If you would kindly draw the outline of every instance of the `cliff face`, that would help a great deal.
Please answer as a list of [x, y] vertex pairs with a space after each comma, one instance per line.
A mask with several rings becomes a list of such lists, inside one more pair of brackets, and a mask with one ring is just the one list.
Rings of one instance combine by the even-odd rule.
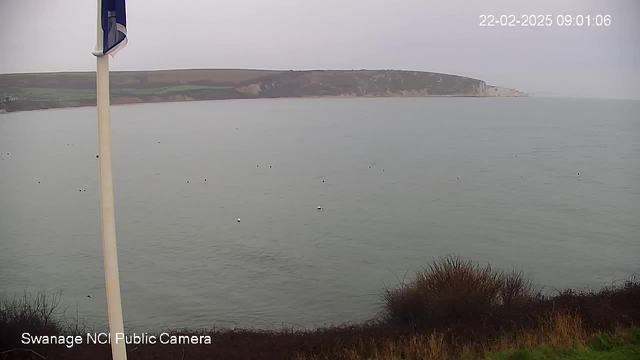
[[424, 72], [401, 71], [391, 70], [365, 71], [319, 71], [287, 72], [280, 74], [262, 77], [249, 84], [236, 88], [240, 92], [260, 97], [341, 96], [385, 97], [390, 96], [484, 96], [484, 81], [453, 75]]
[[[223, 69], [219, 70], [183, 70], [128, 72], [114, 72], [110, 73], [112, 104], [256, 98], [340, 96], [345, 97], [462, 96], [484, 97], [491, 96], [527, 96], [522, 93], [512, 89], [486, 85], [485, 81], [455, 75], [427, 72], [391, 70], [355, 70], [347, 71], [325, 70], [301, 71], [279, 71]], [[80, 73], [9, 74], [0, 75], [0, 110], [13, 111], [95, 105], [95, 74], [90, 72]]]
[[527, 94], [518, 91], [514, 89], [495, 86], [487, 86], [484, 92], [484, 96], [497, 97], [526, 97]]

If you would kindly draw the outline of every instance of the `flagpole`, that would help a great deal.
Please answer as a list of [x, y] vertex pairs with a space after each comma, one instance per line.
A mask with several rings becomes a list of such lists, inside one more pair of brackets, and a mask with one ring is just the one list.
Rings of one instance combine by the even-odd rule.
[[[101, 215], [102, 240], [106, 296], [112, 355], [113, 360], [126, 360], [126, 345], [123, 339], [124, 331], [120, 290], [116, 240], [111, 150], [110, 131], [110, 98], [109, 75], [109, 57], [96, 50], [97, 68], [97, 100], [99, 160], [99, 196]], [[102, 50], [101, 0], [98, 0], [97, 46]], [[120, 342], [116, 334], [121, 334]]]

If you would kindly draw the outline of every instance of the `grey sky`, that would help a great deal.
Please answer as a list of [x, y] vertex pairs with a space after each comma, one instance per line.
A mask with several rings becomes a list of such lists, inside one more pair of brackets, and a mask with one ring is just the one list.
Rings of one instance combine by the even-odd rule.
[[[493, 84], [539, 94], [640, 99], [640, 1], [513, 1], [332, 0], [129, 0], [127, 4], [129, 45], [110, 63], [113, 70], [196, 68], [329, 69], [402, 69], [444, 72], [479, 78]], [[92, 0], [0, 0], [0, 73], [23, 72], [95, 70], [95, 61], [91, 53], [95, 44], [96, 6]], [[564, 14], [600, 15], [610, 14], [612, 21], [610, 27], [479, 27], [480, 14], [514, 14], [518, 19], [525, 14], [559, 15]]]

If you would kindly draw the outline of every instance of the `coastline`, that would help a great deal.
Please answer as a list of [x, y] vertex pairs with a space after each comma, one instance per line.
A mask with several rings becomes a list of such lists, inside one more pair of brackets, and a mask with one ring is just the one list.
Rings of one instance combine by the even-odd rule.
[[[391, 70], [326, 70], [292, 71], [212, 69], [208, 70], [180, 70], [110, 72], [110, 92], [112, 105], [213, 100], [295, 98], [335, 98], [422, 97], [525, 97], [529, 95], [514, 89], [490, 85], [481, 80], [457, 75], [419, 71]], [[96, 106], [96, 89], [95, 74], [88, 72], [67, 72], [63, 73], [18, 74], [0, 74], [0, 110], [10, 112], [90, 106]]]
[[[246, 97], [230, 98], [208, 99], [195, 99], [191, 98], [185, 99], [165, 99], [146, 101], [141, 100], [137, 101], [126, 98], [114, 97], [111, 101], [111, 106], [169, 103], [196, 102], [215, 101], [250, 100], [300, 99], [372, 99], [395, 98], [530, 98], [534, 96], [497, 96], [475, 95], [428, 95], [424, 96], [414, 95], [388, 95], [384, 96], [372, 95], [358, 96], [360, 95], [329, 95], [325, 96], [293, 96], [271, 97]], [[62, 109], [90, 107], [96, 107], [95, 101], [89, 103], [67, 102], [51, 102], [51, 106], [27, 106], [25, 107], [18, 105], [19, 108], [0, 108], [0, 114], [8, 114], [21, 112], [51, 110]], [[57, 106], [53, 104], [61, 104], [61, 106]], [[16, 101], [23, 103], [25, 101]]]

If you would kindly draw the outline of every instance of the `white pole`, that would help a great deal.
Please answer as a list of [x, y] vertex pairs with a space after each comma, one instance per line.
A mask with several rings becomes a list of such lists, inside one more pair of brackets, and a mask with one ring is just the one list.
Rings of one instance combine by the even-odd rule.
[[[112, 356], [113, 360], [126, 360], [126, 345], [123, 339], [124, 329], [121, 302], [116, 242], [115, 219], [111, 154], [110, 127], [110, 99], [109, 76], [109, 56], [95, 53], [97, 57], [97, 98], [99, 159], [99, 194], [101, 213], [102, 243], [104, 262], [105, 283], [108, 317], [111, 342]], [[98, 0], [98, 23], [97, 46], [102, 50], [101, 7], [101, 1]]]
[[110, 104], [109, 81], [109, 56], [97, 56], [97, 101], [99, 148], [99, 186], [102, 232], [102, 239], [107, 307], [111, 340], [112, 356], [114, 360], [126, 360], [126, 349], [124, 340], [117, 341], [117, 334], [124, 335], [124, 329], [121, 302], [116, 242], [115, 219], [112, 170], [110, 135]]

